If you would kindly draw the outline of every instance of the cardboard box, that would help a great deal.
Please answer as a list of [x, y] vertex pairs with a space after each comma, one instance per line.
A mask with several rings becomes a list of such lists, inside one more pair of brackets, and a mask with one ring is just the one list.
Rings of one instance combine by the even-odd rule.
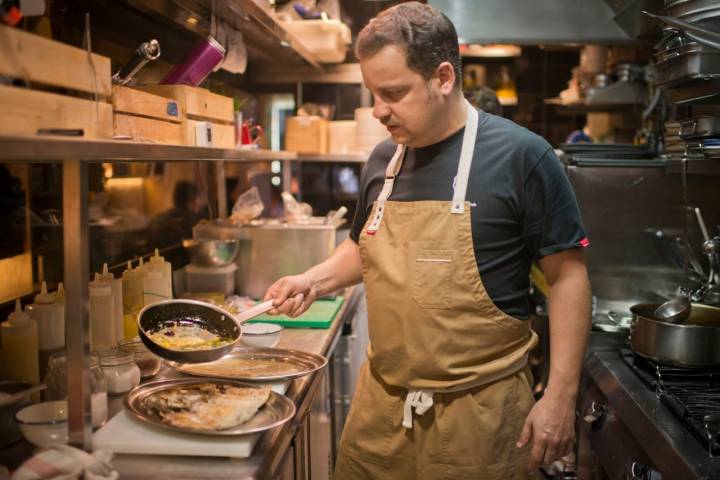
[[296, 116], [287, 118], [286, 122], [285, 141], [285, 150], [301, 153], [328, 153], [328, 122], [324, 118], [316, 116]]

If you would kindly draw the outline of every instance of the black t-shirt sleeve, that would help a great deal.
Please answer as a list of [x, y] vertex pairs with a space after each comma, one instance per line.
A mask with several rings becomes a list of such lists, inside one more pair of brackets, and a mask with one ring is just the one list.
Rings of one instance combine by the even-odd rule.
[[360, 234], [368, 216], [367, 207], [368, 207], [366, 195], [367, 185], [368, 165], [366, 164], [363, 168], [361, 174], [360, 185], [361, 187], [359, 193], [355, 211], [355, 215], [352, 224], [349, 235], [350, 239], [354, 241], [357, 245], [359, 241]]
[[582, 221], [574, 192], [559, 160], [552, 149], [548, 149], [541, 157], [526, 180], [524, 190], [525, 216], [523, 220], [523, 236], [530, 252], [534, 252], [534, 260], [568, 249], [586, 247], [589, 243]]

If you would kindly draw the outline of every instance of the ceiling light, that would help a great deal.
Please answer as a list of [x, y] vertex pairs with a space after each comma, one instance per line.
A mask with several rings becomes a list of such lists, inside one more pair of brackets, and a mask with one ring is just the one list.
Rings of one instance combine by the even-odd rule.
[[464, 57], [516, 57], [521, 55], [521, 47], [516, 45], [504, 44], [490, 44], [486, 45], [476, 44], [462, 44], [460, 47], [460, 54]]

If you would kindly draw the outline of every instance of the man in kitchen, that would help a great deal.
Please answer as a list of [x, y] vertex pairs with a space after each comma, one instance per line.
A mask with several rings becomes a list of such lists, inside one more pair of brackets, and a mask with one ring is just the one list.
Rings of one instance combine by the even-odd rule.
[[[365, 83], [374, 96], [374, 114], [387, 128], [392, 137], [375, 147], [364, 170], [358, 206], [350, 235], [327, 260], [301, 274], [280, 279], [268, 289], [265, 299], [275, 299], [275, 312], [298, 316], [318, 297], [363, 280], [367, 297], [370, 344], [340, 444], [335, 477], [340, 479], [533, 478], [538, 467], [571, 452], [574, 442], [575, 402], [590, 320], [590, 288], [581, 248], [588, 245], [573, 192], [552, 149], [543, 139], [516, 124], [471, 107], [461, 93], [458, 37], [447, 16], [427, 5], [409, 1], [378, 14], [358, 35], [356, 50]], [[551, 350], [550, 377], [543, 397], [534, 404], [526, 357], [538, 341], [528, 324], [528, 273], [532, 262], [537, 260], [548, 282]]]

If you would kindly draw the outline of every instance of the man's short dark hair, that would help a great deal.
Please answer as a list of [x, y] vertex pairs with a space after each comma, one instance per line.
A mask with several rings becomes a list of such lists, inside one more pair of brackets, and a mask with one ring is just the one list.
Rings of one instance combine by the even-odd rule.
[[407, 64], [409, 68], [429, 80], [436, 69], [444, 61], [452, 64], [455, 74], [455, 87], [461, 87], [461, 64], [459, 52], [458, 37], [454, 26], [446, 15], [431, 6], [413, 1], [397, 5], [382, 12], [370, 21], [359, 33], [356, 44], [356, 56], [360, 59], [374, 55], [387, 46], [397, 46], [405, 52]]

